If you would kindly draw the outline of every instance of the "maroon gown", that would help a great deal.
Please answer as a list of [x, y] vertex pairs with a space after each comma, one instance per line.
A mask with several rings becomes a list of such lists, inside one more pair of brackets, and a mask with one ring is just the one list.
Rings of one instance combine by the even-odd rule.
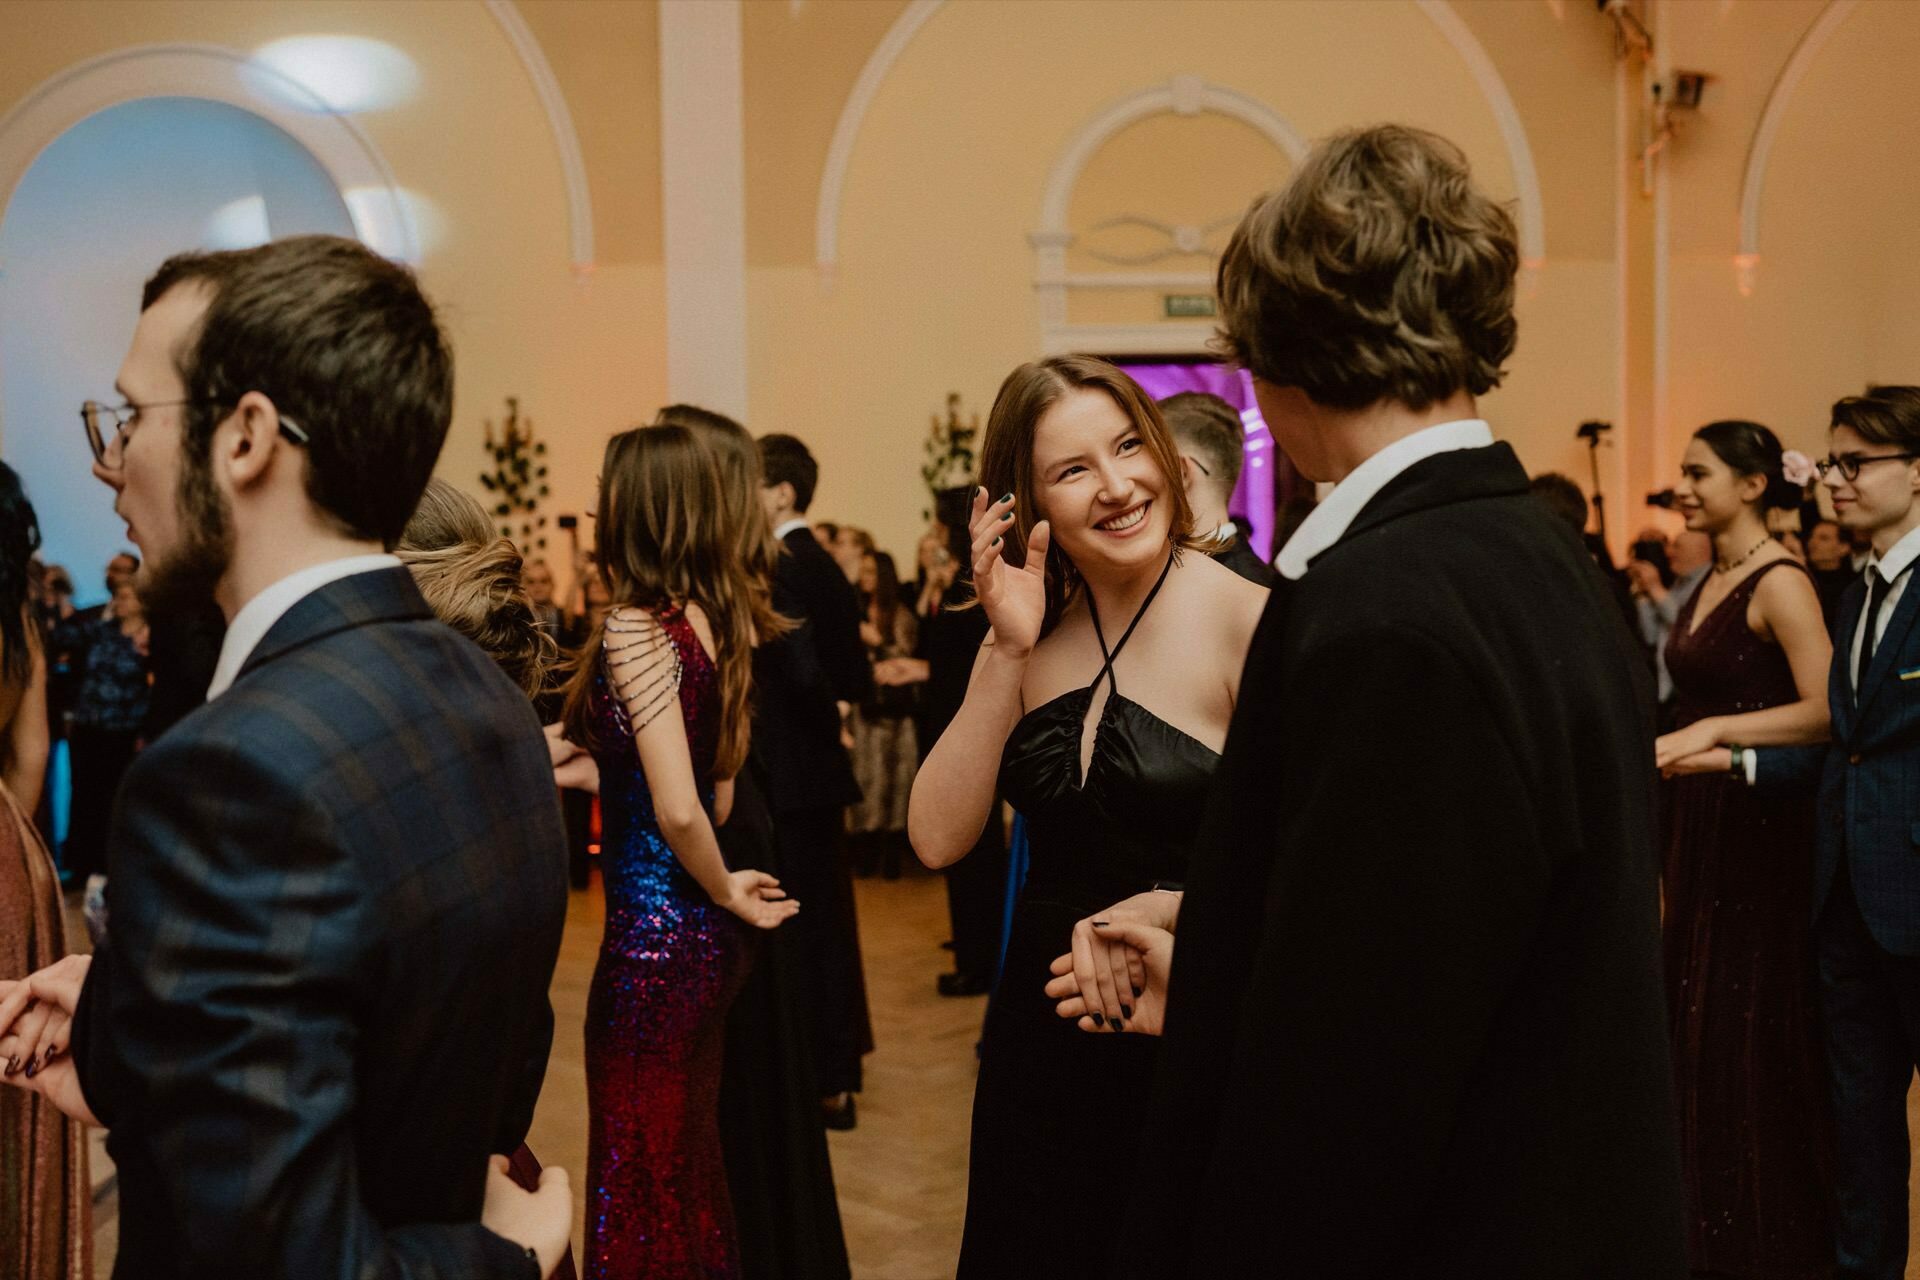
[[[746, 924], [715, 903], [681, 865], [659, 829], [625, 701], [611, 685], [604, 655], [589, 703], [597, 725], [607, 910], [602, 947], [588, 992], [585, 1047], [589, 1129], [585, 1280], [738, 1280], [740, 1269], [735, 1223], [723, 1162], [717, 1110], [727, 1012], [752, 963]], [[659, 629], [609, 617], [605, 652], [671, 644], [673, 676], [642, 675], [635, 697], [678, 699], [657, 714], [683, 714], [696, 782], [710, 811], [721, 722], [718, 672], [679, 606], [651, 610]]]
[[[1752, 786], [1725, 774], [1679, 777], [1668, 784], [1663, 940], [1693, 1271], [1727, 1277], [1806, 1278], [1832, 1275], [1830, 1128], [1824, 1070], [1819, 1054], [1810, 934], [1814, 801], [1810, 787]], [[1681, 727], [1708, 716], [1736, 715], [1792, 702], [1799, 696], [1784, 650], [1756, 636], [1747, 624], [1748, 607], [1761, 578], [1772, 571], [1806, 572], [1796, 561], [1781, 559], [1754, 571], [1694, 628], [1699, 589], [1680, 610], [1665, 652]]]

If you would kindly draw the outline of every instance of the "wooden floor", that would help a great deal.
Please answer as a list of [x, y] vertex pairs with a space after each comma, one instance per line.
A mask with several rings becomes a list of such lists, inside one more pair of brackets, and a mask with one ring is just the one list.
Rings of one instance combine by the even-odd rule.
[[[937, 976], [951, 967], [949, 954], [938, 946], [949, 935], [944, 882], [922, 872], [895, 880], [857, 880], [863, 955], [877, 1048], [866, 1060], [865, 1089], [858, 1099], [858, 1126], [829, 1136], [845, 1233], [856, 1280], [934, 1280], [952, 1275], [964, 1209], [968, 1132], [975, 1067], [973, 1048], [985, 999], [940, 999], [933, 990]], [[587, 1136], [582, 1032], [586, 995], [601, 936], [603, 905], [597, 878], [593, 890], [574, 894], [551, 995], [558, 1028], [544, 1088], [527, 1141], [540, 1160], [568, 1168], [578, 1197], [584, 1188]], [[580, 1257], [582, 1219], [575, 1227], [575, 1255]]]
[[[933, 993], [934, 978], [949, 967], [948, 954], [937, 946], [948, 934], [943, 882], [936, 877], [919, 873], [897, 881], [858, 881], [862, 941], [877, 1047], [869, 1059], [856, 1130], [830, 1136], [837, 1183], [854, 1275], [862, 1280], [931, 1280], [952, 1275], [964, 1209], [968, 1123], [975, 1072], [973, 1046], [984, 999], [941, 999]], [[601, 934], [602, 902], [597, 883], [593, 890], [574, 894], [552, 993], [559, 1031], [529, 1142], [541, 1159], [568, 1168], [578, 1194], [585, 1176], [586, 1128], [582, 1037], [585, 997]], [[96, 1275], [110, 1272], [117, 1237], [112, 1170], [95, 1133]], [[1920, 1088], [1909, 1094], [1909, 1125], [1920, 1137]], [[1912, 1185], [1915, 1222], [1920, 1222], [1920, 1166], [1918, 1159]], [[1908, 1265], [1907, 1280], [1920, 1280], [1920, 1250]], [[580, 1255], [580, 1224], [576, 1221], [575, 1254]]]

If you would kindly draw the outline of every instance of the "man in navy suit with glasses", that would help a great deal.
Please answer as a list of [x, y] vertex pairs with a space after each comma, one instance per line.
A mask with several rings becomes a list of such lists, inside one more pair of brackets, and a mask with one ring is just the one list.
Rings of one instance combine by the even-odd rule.
[[99, 477], [146, 558], [135, 585], [152, 608], [214, 599], [229, 622], [206, 701], [134, 760], [112, 810], [107, 938], [100, 951], [0, 985], [0, 1075], [47, 1095], [64, 1113], [108, 1126], [121, 1199], [116, 1277], [536, 1277], [548, 1275], [566, 1248], [572, 1208], [564, 1174], [551, 1170], [537, 1193], [518, 1190], [503, 1169], [530, 1122], [552, 1035], [549, 984], [566, 911], [566, 856], [547, 751], [531, 706], [482, 651], [436, 621], [391, 550], [426, 485], [451, 420], [452, 354], [411, 274], [351, 241], [318, 236], [169, 260], [149, 283], [117, 389], [124, 404], [82, 410]]

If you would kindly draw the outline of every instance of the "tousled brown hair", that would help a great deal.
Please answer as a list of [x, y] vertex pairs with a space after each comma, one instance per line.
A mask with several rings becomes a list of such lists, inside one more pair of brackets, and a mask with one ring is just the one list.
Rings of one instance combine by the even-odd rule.
[[[1154, 401], [1126, 373], [1106, 361], [1087, 356], [1066, 355], [1020, 365], [1003, 382], [991, 410], [982, 447], [980, 478], [990, 497], [1013, 494], [1013, 529], [1004, 536], [1003, 557], [1011, 566], [1022, 566], [1029, 536], [1041, 517], [1034, 482], [1033, 454], [1039, 421], [1054, 404], [1076, 390], [1094, 390], [1108, 395], [1138, 430], [1147, 450], [1165, 478], [1161, 500], [1170, 504], [1174, 547], [1206, 550], [1208, 543], [1193, 536], [1191, 508], [1183, 489], [1178, 449]], [[1080, 575], [1056, 539], [1049, 544], [1045, 569], [1046, 607], [1041, 634], [1051, 631], [1080, 586]]]
[[[707, 614], [713, 632], [721, 724], [715, 767], [717, 777], [732, 777], [745, 762], [751, 726], [751, 658], [754, 641], [753, 582], [738, 553], [736, 533], [725, 524], [727, 512], [716, 455], [685, 426], [666, 424], [636, 428], [611, 437], [604, 453], [597, 509], [596, 558], [614, 605], [653, 609], [695, 602]], [[604, 619], [576, 658], [567, 691], [565, 719], [569, 739], [597, 746], [589, 702], [601, 662]]]
[[1900, 385], [1869, 385], [1862, 395], [1845, 397], [1832, 405], [1831, 426], [1848, 426], [1869, 443], [1895, 446], [1904, 451], [1920, 452], [1920, 387]]
[[1513, 308], [1519, 251], [1510, 212], [1474, 187], [1463, 152], [1436, 134], [1396, 124], [1338, 134], [1317, 146], [1287, 186], [1256, 201], [1235, 231], [1218, 267], [1217, 292], [1222, 314], [1217, 344], [1227, 356], [1270, 384], [1301, 389], [1315, 403], [1348, 410], [1390, 399], [1420, 410], [1463, 389], [1477, 396], [1498, 385], [1517, 338]]

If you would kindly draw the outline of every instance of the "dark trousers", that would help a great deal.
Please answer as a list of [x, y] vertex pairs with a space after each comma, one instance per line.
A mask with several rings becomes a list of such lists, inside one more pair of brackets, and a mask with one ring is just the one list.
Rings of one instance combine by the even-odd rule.
[[135, 755], [138, 738], [137, 731], [116, 731], [73, 725], [68, 734], [71, 793], [69, 828], [61, 859], [63, 869], [83, 881], [88, 875], [107, 872], [107, 842], [113, 802], [119, 784]]
[[997, 976], [1008, 874], [1008, 848], [997, 800], [985, 828], [971, 850], [958, 862], [945, 869], [956, 972], [992, 981]]
[[1874, 942], [1859, 910], [1844, 861], [1814, 929], [1820, 997], [1834, 1111], [1837, 1197], [1836, 1244], [1838, 1275], [1843, 1280], [1903, 1280], [1908, 1249], [1909, 1145], [1906, 1095], [1920, 1057], [1920, 957], [1894, 956]]
[[863, 975], [852, 881], [844, 850], [841, 808], [786, 811], [775, 816], [775, 840], [783, 890], [801, 903], [801, 911], [782, 928], [794, 930], [801, 972], [801, 988], [812, 1007], [813, 1054], [819, 1093], [823, 1097], [861, 1089], [863, 1054], [873, 1046]]
[[590, 852], [592, 812], [594, 801], [593, 796], [583, 791], [563, 789], [561, 793], [561, 806], [568, 849], [570, 882], [575, 889], [587, 889], [590, 883]]

